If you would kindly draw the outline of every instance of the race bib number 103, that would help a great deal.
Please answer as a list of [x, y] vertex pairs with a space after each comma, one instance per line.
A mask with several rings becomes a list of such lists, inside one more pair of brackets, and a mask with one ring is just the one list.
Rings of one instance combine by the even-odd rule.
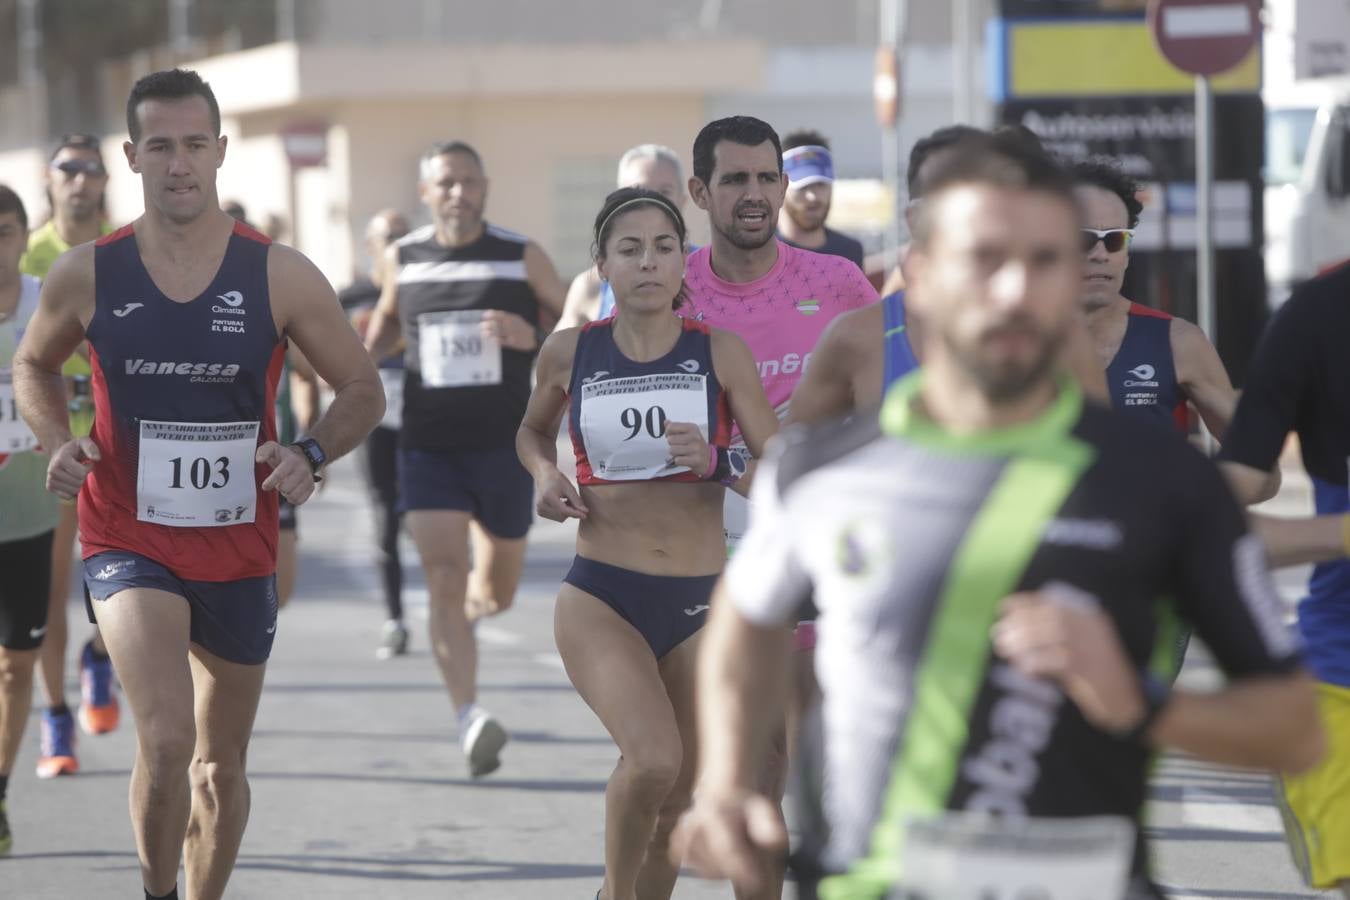
[[258, 444], [259, 422], [213, 423], [177, 423], [140, 421], [137, 481], [137, 520], [174, 527], [215, 527], [255, 522], [256, 508], [255, 456]]

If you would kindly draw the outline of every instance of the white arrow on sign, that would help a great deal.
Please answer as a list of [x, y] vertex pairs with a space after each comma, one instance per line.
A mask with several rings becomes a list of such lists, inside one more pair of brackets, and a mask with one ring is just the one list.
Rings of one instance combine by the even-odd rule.
[[1252, 34], [1253, 26], [1249, 5], [1243, 3], [1214, 3], [1180, 7], [1172, 6], [1164, 9], [1162, 27], [1167, 38], [1178, 39], [1237, 37]]

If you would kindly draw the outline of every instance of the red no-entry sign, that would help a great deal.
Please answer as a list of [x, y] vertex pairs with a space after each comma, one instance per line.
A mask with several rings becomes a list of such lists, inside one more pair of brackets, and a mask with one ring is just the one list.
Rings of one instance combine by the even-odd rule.
[[1164, 57], [1180, 70], [1196, 76], [1214, 76], [1237, 66], [1251, 51], [1261, 36], [1260, 0], [1150, 0], [1147, 10], [1148, 23], [1156, 44]]

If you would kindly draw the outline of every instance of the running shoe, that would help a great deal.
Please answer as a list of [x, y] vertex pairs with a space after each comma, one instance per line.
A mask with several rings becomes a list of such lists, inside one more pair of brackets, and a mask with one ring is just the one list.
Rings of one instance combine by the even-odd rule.
[[0, 857], [6, 856], [11, 852], [13, 841], [7, 817], [6, 805], [5, 801], [0, 801]]
[[465, 729], [462, 742], [464, 753], [469, 766], [470, 773], [473, 778], [479, 778], [494, 772], [500, 765], [500, 753], [508, 740], [508, 735], [502, 725], [492, 715], [480, 710]]
[[94, 654], [92, 641], [85, 644], [81, 654], [80, 663], [81, 694], [82, 700], [79, 710], [80, 727], [89, 735], [99, 735], [115, 730], [119, 721], [119, 706], [114, 691], [112, 662], [109, 658], [97, 659]]
[[390, 619], [384, 625], [382, 639], [376, 654], [378, 659], [385, 660], [397, 656], [405, 655], [408, 651], [410, 633], [402, 621]]
[[40, 754], [36, 767], [36, 773], [39, 778], [48, 779], [61, 775], [74, 774], [79, 769], [74, 750], [75, 736], [75, 725], [73, 716], [68, 711], [60, 714], [54, 714], [49, 710], [44, 710], [40, 722]]

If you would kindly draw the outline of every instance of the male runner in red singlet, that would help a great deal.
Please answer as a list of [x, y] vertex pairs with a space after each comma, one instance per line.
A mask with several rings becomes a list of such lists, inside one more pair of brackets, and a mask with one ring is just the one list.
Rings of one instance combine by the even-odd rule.
[[[14, 377], [20, 411], [43, 447], [54, 448], [47, 487], [64, 498], [78, 496], [86, 580], [91, 602], [138, 727], [138, 751], [131, 779], [131, 808], [146, 897], [176, 897], [179, 857], [185, 858], [188, 898], [206, 900], [223, 896], [250, 809], [244, 758], [276, 626], [275, 562], [278, 539], [278, 494], [297, 505], [309, 499], [323, 464], [355, 448], [383, 414], [383, 394], [375, 369], [346, 320], [327, 281], [305, 257], [236, 222], [219, 208], [215, 175], [227, 151], [214, 94], [196, 73], [177, 69], [150, 74], [135, 84], [128, 102], [127, 163], [142, 178], [145, 213], [128, 227], [62, 255], [47, 277], [39, 307], [16, 357]], [[272, 409], [286, 345], [291, 338], [337, 394], [327, 413], [297, 445], [280, 446]], [[60, 365], [88, 337], [97, 415], [90, 437], [71, 439]]]

